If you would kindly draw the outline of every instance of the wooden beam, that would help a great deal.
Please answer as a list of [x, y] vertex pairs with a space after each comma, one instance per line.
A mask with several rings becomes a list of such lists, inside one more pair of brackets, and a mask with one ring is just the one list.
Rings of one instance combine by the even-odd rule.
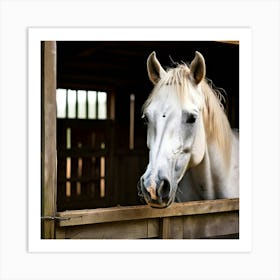
[[175, 216], [180, 216], [201, 214], [234, 211], [239, 210], [239, 198], [234, 199], [222, 199], [214, 200], [196, 201], [181, 203], [175, 203], [170, 207], [162, 209], [152, 208], [146, 205], [141, 206], [116, 207], [84, 210], [75, 210], [60, 212], [56, 213], [60, 217], [64, 219], [59, 222], [59, 226], [70, 226], [88, 224], [92, 224], [109, 222], [144, 219], [151, 218], [159, 218]]
[[55, 238], [55, 224], [54, 220], [48, 219], [44, 219], [44, 217], [54, 217], [56, 212], [56, 162], [56, 42], [50, 41], [42, 42], [42, 86], [41, 90], [42, 102], [42, 137], [41, 141], [42, 163], [42, 208], [42, 238]]
[[61, 75], [58, 79], [58, 88], [62, 88], [69, 85], [70, 87], [68, 88], [71, 88], [71, 84], [78, 84], [80, 89], [80, 85], [84, 85], [95, 86], [99, 89], [101, 90], [105, 87], [106, 88], [111, 88], [113, 89], [119, 86], [124, 86], [134, 88], [139, 82], [139, 77], [142, 78], [143, 81], [147, 81], [146, 76], [139, 76], [138, 77], [131, 75], [122, 76], [112, 75], [106, 75], [108, 76], [97, 74], [99, 73], [85, 74], [77, 74], [74, 73], [70, 74], [65, 74]]
[[227, 41], [217, 41], [217, 42], [229, 44], [239, 45], [239, 41], [235, 41], [231, 40], [232, 41], [229, 40]]

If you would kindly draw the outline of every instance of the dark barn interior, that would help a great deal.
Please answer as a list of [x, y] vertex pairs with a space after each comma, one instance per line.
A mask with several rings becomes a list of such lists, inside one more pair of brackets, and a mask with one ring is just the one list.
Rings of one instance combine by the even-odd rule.
[[[217, 87], [225, 90], [225, 108], [232, 127], [239, 128], [239, 49], [238, 42], [178, 41], [156, 41], [152, 42], [138, 41], [72, 41], [63, 42], [57, 41], [57, 89], [64, 89], [65, 107], [65, 115], [57, 117], [57, 157], [58, 161], [57, 174], [57, 211], [79, 209], [105, 207], [120, 205], [135, 205], [140, 204], [137, 194], [137, 181], [145, 170], [148, 160], [148, 151], [146, 147], [146, 128], [141, 118], [141, 108], [152, 89], [152, 84], [147, 77], [146, 63], [147, 57], [152, 51], [156, 51], [158, 58], [162, 65], [168, 67], [172, 66], [172, 61], [190, 63], [194, 56], [196, 49], [202, 53], [206, 61], [207, 75]], [[75, 98], [74, 112], [70, 117], [70, 92]], [[94, 115], [91, 115], [91, 106], [90, 95], [94, 92]], [[80, 92], [84, 97], [84, 103], [79, 104]], [[105, 103], [106, 108], [101, 118], [101, 108]], [[105, 92], [106, 97], [102, 105], [100, 101]], [[81, 115], [81, 106], [85, 106], [85, 113]]]

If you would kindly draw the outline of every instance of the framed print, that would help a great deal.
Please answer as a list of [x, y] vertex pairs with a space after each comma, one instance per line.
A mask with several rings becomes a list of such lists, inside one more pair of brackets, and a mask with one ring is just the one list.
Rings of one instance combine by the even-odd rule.
[[[279, 196], [279, 24], [279, 1], [231, 1], [124, 1], [19, 1], [1, 0], [0, 5], [0, 136], [0, 279], [279, 279]], [[165, 102], [154, 97], [167, 91], [157, 91], [158, 78], [172, 76], [163, 86], [183, 85], [179, 69], [176, 79], [167, 71], [187, 66], [192, 89], [202, 86], [200, 78], [206, 77], [208, 84], [222, 94], [220, 101], [231, 127], [239, 129], [239, 198], [224, 198], [187, 202], [171, 195], [176, 184], [175, 175], [161, 175], [169, 169], [170, 150], [175, 154], [181, 147], [164, 134], [159, 138], [163, 124], [167, 123], [167, 130], [186, 140], [179, 128], [184, 127], [192, 131], [197, 120], [206, 120], [206, 116], [198, 118], [199, 101], [195, 98], [179, 110], [174, 96]], [[215, 171], [218, 179], [224, 173], [223, 166]], [[176, 168], [178, 175], [183, 169], [178, 162]], [[206, 189], [206, 184], [199, 184], [200, 192]], [[175, 194], [182, 194], [179, 186]], [[173, 119], [168, 108], [173, 109]]]
[[[37, 148], [40, 142], [43, 158], [41, 169], [41, 178], [37, 178], [38, 182], [42, 181], [42, 190], [32, 197], [39, 189], [29, 188], [30, 201], [37, 205], [37, 211], [30, 202], [30, 234], [29, 243], [31, 251], [36, 250], [34, 244], [47, 244], [47, 250], [51, 250], [51, 239], [87, 239], [84, 249], [91, 251], [127, 251], [202, 251], [218, 251], [219, 243], [222, 251], [248, 251], [251, 247], [251, 175], [251, 150], [246, 148], [251, 141], [251, 85], [250, 81], [251, 71], [250, 51], [251, 47], [251, 30], [244, 28], [215, 29], [167, 28], [136, 28], [52, 29], [30, 28], [29, 33], [29, 76], [30, 96], [34, 96], [42, 86], [42, 95], [30, 98], [30, 138], [30, 145]], [[137, 197], [137, 181], [147, 162], [146, 133], [141, 122], [142, 107], [149, 94], [148, 78], [140, 78], [145, 70], [146, 57], [152, 50], [163, 56], [169, 54], [173, 62], [175, 56], [185, 57], [188, 49], [192, 58], [198, 50], [205, 53], [206, 66], [210, 76], [216, 76], [226, 87], [228, 82], [229, 93], [224, 96], [231, 127], [240, 128], [240, 154], [237, 147], [236, 153], [240, 155], [240, 209], [239, 215], [239, 200], [201, 202], [181, 204], [165, 209], [153, 209], [139, 205]], [[138, 238], [160, 238], [169, 239], [166, 245], [156, 242], [153, 246]], [[31, 122], [39, 119], [31, 114], [34, 107], [41, 108], [41, 125], [36, 121], [37, 126]], [[35, 81], [33, 72], [39, 72], [41, 65], [44, 76]], [[135, 239], [134, 245], [125, 246], [126, 241], [120, 239]], [[52, 74], [53, 67], [49, 65], [53, 58], [58, 73]], [[54, 249], [58, 250], [60, 244], [67, 244], [61, 240], [56, 240]], [[104, 239], [115, 239], [107, 247]], [[35, 215], [42, 208], [41, 220]], [[175, 242], [170, 239], [185, 239], [182, 243]], [[34, 143], [36, 139], [35, 134], [44, 138]], [[236, 149], [227, 147], [225, 154]], [[238, 176], [232, 185], [237, 186], [239, 182]], [[67, 249], [75, 252], [75, 248], [67, 245]], [[32, 174], [40, 174], [29, 168]], [[158, 170], [166, 175], [169, 171]], [[38, 171], [39, 165], [38, 160], [35, 165]], [[126, 130], [127, 118], [130, 124]], [[50, 42], [43, 38], [53, 38]], [[53, 208], [49, 205], [53, 198]], [[222, 120], [217, 120], [219, 127]], [[132, 176], [125, 176], [128, 171]], [[205, 122], [211, 117], [205, 117]], [[204, 123], [205, 127], [212, 125]], [[195, 224], [202, 225], [196, 228]], [[218, 174], [223, 172], [220, 168]]]

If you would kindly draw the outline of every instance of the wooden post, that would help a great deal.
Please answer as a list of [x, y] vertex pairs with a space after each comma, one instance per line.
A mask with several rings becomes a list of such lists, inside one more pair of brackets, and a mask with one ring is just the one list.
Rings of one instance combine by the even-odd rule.
[[166, 239], [170, 238], [170, 217], [165, 217], [163, 218], [162, 219], [162, 230], [161, 235], [162, 233], [162, 239]]
[[42, 199], [41, 208], [42, 221], [41, 234], [42, 238], [55, 238], [55, 221], [51, 219], [44, 219], [44, 217], [55, 217], [56, 213], [56, 193], [57, 189], [56, 168], [56, 41], [47, 41], [42, 43], [41, 47], [42, 51], [41, 58], [41, 68], [42, 72], [41, 75], [42, 79], [41, 88], [41, 122], [42, 127], [41, 136], [41, 171], [42, 169], [41, 180]]

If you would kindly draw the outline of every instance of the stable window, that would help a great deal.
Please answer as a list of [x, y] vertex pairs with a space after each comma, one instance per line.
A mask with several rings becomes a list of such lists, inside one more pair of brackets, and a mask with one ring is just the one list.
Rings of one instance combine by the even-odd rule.
[[57, 118], [82, 119], [97, 119], [102, 120], [107, 119], [107, 93], [105, 92], [89, 90], [81, 90], [63, 89], [59, 88], [56, 92], [57, 114]]
[[60, 88], [56, 90], [57, 122], [57, 162], [58, 208], [59, 210], [89, 208], [93, 208], [107, 205], [108, 195], [108, 184], [106, 174], [108, 169], [109, 155], [109, 141], [110, 131], [108, 131], [107, 105], [107, 93], [102, 91], [71, 89], [64, 89]]

